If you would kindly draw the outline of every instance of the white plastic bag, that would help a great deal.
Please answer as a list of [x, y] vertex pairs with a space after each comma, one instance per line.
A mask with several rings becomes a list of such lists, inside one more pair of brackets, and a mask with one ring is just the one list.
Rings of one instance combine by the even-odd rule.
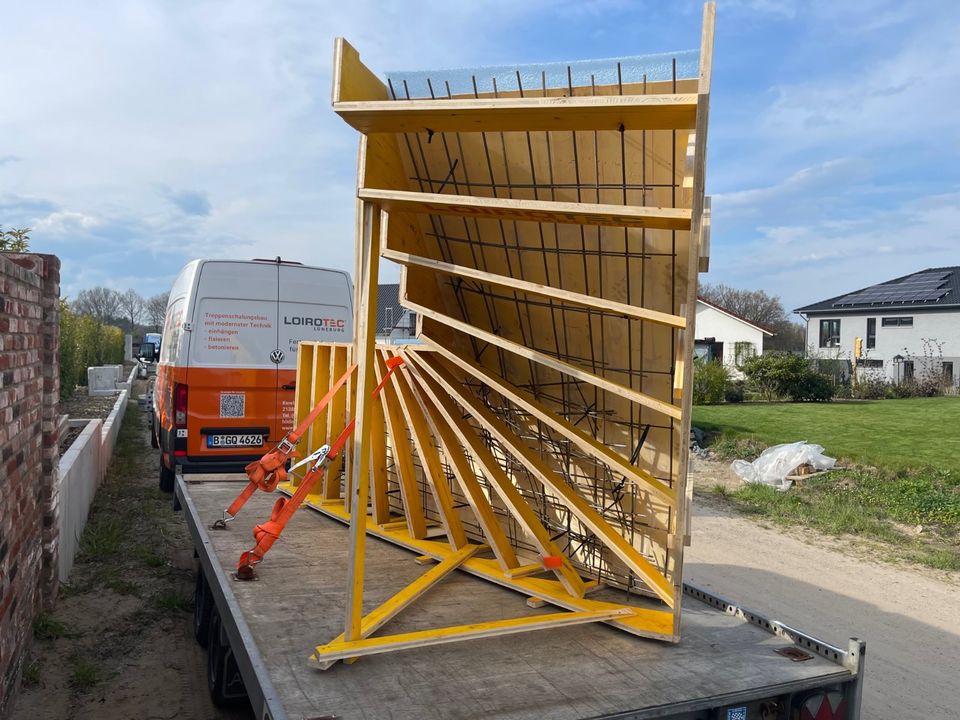
[[808, 464], [817, 470], [828, 470], [835, 466], [836, 459], [823, 455], [823, 446], [801, 442], [776, 445], [768, 448], [755, 460], [751, 463], [741, 460], [734, 460], [731, 466], [732, 470], [746, 482], [767, 484], [781, 490], [788, 490], [793, 481], [786, 481], [786, 476], [792, 473], [802, 464]]

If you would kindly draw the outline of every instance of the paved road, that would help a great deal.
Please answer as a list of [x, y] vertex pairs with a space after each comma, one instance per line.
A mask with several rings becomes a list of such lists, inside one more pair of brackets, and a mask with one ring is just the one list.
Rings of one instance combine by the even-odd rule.
[[693, 543], [685, 559], [685, 579], [707, 587], [788, 624], [793, 625], [844, 648], [848, 637], [855, 636], [867, 640], [866, 675], [863, 720], [954, 720], [960, 717], [960, 579], [957, 575], [937, 574], [861, 559], [820, 545], [808, 544], [797, 534], [785, 534], [699, 501], [694, 506]]

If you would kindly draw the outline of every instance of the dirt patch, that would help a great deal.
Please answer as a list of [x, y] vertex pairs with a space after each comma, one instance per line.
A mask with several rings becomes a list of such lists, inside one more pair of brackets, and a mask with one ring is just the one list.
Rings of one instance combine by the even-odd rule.
[[104, 419], [109, 415], [119, 396], [119, 392], [109, 396], [88, 396], [81, 393], [81, 388], [75, 396], [67, 400], [62, 400], [60, 404], [60, 413], [68, 415], [72, 419], [78, 419], [97, 418]]
[[688, 481], [693, 483], [695, 491], [711, 492], [720, 485], [728, 491], [734, 491], [743, 485], [744, 481], [731, 470], [729, 462], [704, 459], [691, 452], [688, 473]]
[[[779, 512], [780, 505], [762, 505], [751, 500], [755, 486], [749, 486], [731, 470], [729, 461], [717, 461], [691, 455], [688, 479], [693, 485], [697, 502], [729, 516], [743, 516], [745, 520], [763, 528], [776, 528], [781, 532], [803, 542], [858, 558], [876, 560], [903, 565], [929, 577], [956, 583], [960, 577], [953, 560], [958, 550], [957, 530], [902, 523], [886, 518], [859, 517], [843, 526], [831, 526], [829, 517], [818, 520], [816, 514], [805, 520], [787, 511], [794, 506], [810, 507], [811, 501], [803, 483], [816, 483], [822, 476], [813, 474], [782, 495], [767, 493], [788, 504]], [[831, 473], [832, 482], [838, 493], [852, 483], [841, 474]], [[859, 514], [869, 514], [866, 509], [857, 508]], [[877, 523], [879, 529], [869, 525], [867, 521]], [[838, 496], [832, 502], [839, 503]]]
[[769, 527], [730, 511], [709, 494], [696, 497], [693, 510], [693, 543], [684, 556], [684, 579], [712, 590], [785, 623], [843, 647], [850, 636], [867, 640], [863, 718], [874, 720], [898, 720], [902, 718], [956, 718], [956, 679], [960, 674], [958, 619], [960, 615], [960, 573], [886, 562], [885, 554], [873, 551], [880, 543], [853, 542], [808, 529]]
[[61, 436], [59, 446], [59, 456], [62, 457], [81, 433], [85, 427], [70, 427], [68, 426], [65, 433]]
[[[63, 584], [54, 612], [41, 615], [34, 625], [34, 642], [13, 716], [14, 720], [34, 720], [38, 718], [124, 720], [131, 718], [248, 718], [249, 710], [225, 711], [214, 708], [207, 695], [205, 655], [193, 638], [193, 548], [181, 514], [172, 512], [172, 498], [157, 488], [157, 454], [150, 450], [145, 417], [133, 403], [128, 407], [106, 479], [97, 493], [69, 583]], [[88, 398], [101, 402], [112, 398]]]

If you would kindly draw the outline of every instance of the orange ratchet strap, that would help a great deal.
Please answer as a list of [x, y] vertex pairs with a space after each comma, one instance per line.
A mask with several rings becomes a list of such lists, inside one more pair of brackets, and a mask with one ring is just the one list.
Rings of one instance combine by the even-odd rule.
[[234, 519], [237, 514], [258, 487], [265, 492], [273, 492], [280, 483], [285, 481], [287, 476], [285, 465], [302, 435], [323, 411], [356, 368], [358, 364], [353, 364], [330, 388], [313, 409], [294, 430], [290, 431], [273, 450], [265, 454], [258, 460], [250, 463], [244, 468], [251, 481], [223, 513], [222, 517], [212, 524], [211, 529], [226, 529], [226, 523]]
[[[356, 420], [354, 416], [331, 445], [320, 448], [316, 462], [308, 470], [295, 493], [289, 498], [279, 498], [274, 505], [269, 520], [253, 528], [253, 536], [256, 543], [254, 548], [241, 554], [237, 567], [237, 579], [244, 580], [253, 579], [255, 565], [262, 561], [264, 556], [278, 538], [286, 525], [319, 480], [329, 462], [337, 457], [355, 428]], [[371, 394], [372, 399], [377, 397], [394, 372], [404, 361], [400, 356], [394, 356], [386, 360], [387, 372]]]

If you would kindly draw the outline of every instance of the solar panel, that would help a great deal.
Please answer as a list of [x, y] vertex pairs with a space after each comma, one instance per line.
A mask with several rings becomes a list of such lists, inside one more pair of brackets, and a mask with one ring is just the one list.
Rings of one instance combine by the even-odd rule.
[[949, 292], [949, 288], [941, 287], [950, 276], [950, 272], [936, 271], [916, 274], [899, 281], [885, 283], [843, 296], [833, 303], [834, 307], [865, 304], [906, 303], [927, 302], [939, 300]]

